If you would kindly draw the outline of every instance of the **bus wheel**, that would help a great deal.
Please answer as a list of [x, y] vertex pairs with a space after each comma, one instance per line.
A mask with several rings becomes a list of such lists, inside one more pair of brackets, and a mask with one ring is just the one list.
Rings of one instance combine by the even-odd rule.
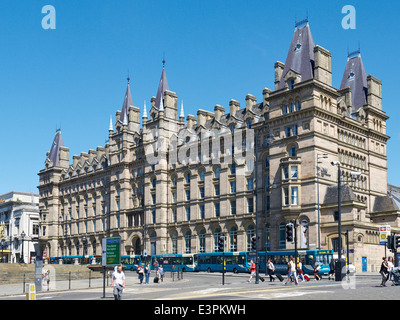
[[208, 267], [207, 272], [210, 273], [211, 273], [211, 269], [212, 268]]
[[182, 272], [186, 272], [186, 269], [184, 268], [182, 268]]
[[235, 274], [239, 273], [238, 272], [238, 271], [235, 267], [233, 270], [234, 275]]

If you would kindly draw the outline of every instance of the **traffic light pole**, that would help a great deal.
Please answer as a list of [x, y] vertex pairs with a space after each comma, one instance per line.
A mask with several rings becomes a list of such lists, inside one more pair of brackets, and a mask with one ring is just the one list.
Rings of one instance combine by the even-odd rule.
[[225, 283], [225, 264], [224, 251], [222, 254], [222, 285], [226, 284]]
[[297, 268], [298, 264], [297, 260], [298, 255], [297, 246], [297, 221], [295, 218], [294, 223], [294, 237], [295, 253], [295, 265], [296, 275], [297, 273]]
[[394, 263], [395, 267], [397, 266], [398, 268], [398, 262], [399, 264], [397, 252], [398, 245], [397, 240], [398, 242], [398, 235], [397, 237], [395, 233], [393, 238], [394, 246]]

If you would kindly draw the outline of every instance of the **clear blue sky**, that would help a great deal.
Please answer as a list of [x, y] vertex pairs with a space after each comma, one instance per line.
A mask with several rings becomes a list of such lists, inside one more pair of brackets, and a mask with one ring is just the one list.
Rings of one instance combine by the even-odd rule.
[[[103, 145], [108, 137], [109, 117], [122, 107], [128, 69], [130, 73], [133, 103], [142, 109], [144, 100], [150, 105], [150, 98], [156, 95], [158, 83], [161, 74], [163, 53], [166, 58], [166, 71], [170, 89], [184, 100], [185, 114], [194, 114], [200, 108], [212, 111], [217, 103], [228, 109], [230, 99], [238, 100], [244, 107], [246, 94], [251, 93], [261, 100], [263, 87], [274, 88], [274, 64], [277, 60], [284, 62], [293, 35], [295, 19], [302, 20], [308, 14], [314, 42], [332, 52], [333, 86], [339, 87], [346, 62], [348, 50], [356, 50], [361, 43], [361, 53], [367, 74], [372, 74], [383, 81], [383, 108], [390, 118], [387, 123], [387, 133], [391, 138], [388, 144], [388, 182], [400, 186], [400, 170], [398, 165], [400, 132], [400, 119], [397, 102], [399, 66], [400, 4], [396, 1], [328, 1], [202, 0], [144, 1], [122, 0], [115, 1], [37, 0], [0, 0], [1, 49], [0, 54], [0, 136], [1, 140], [0, 173], [0, 194], [13, 190], [37, 192], [38, 178], [37, 174], [44, 166], [46, 154], [50, 149], [57, 127], [61, 127], [65, 145], [70, 148], [70, 157]], [[56, 30], [42, 29], [42, 6], [50, 4], [56, 8]], [[342, 8], [346, 5], [353, 5], [356, 10], [356, 30], [342, 29]]]

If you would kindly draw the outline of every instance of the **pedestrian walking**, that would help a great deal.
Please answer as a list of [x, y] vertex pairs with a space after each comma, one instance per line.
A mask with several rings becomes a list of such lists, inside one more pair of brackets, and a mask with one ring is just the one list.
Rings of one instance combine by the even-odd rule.
[[250, 277], [247, 282], [250, 282], [252, 279], [254, 275], [255, 278], [256, 272], [256, 266], [253, 260], [250, 260], [250, 265], [251, 263], [250, 270]]
[[267, 264], [266, 266], [267, 270], [270, 280], [270, 282], [272, 282], [276, 279], [273, 276], [275, 271], [275, 267], [271, 260], [272, 259], [268, 259]]
[[329, 280], [331, 280], [331, 277], [333, 281], [335, 278], [334, 273], [335, 275], [335, 261], [336, 260], [332, 259], [329, 264], [330, 269], [329, 276]]
[[304, 278], [302, 266], [302, 262], [300, 259], [298, 266], [297, 272], [298, 274], [298, 278], [302, 280], [302, 282], [304, 282]]
[[297, 286], [298, 283], [296, 273], [296, 268], [293, 257], [292, 259], [291, 257], [290, 260], [288, 264], [288, 277], [286, 282], [285, 285], [287, 285], [289, 281], [294, 281]]
[[113, 293], [115, 300], [121, 300], [123, 291], [124, 288], [125, 290], [125, 275], [123, 271], [121, 266], [118, 266], [117, 271], [113, 273], [111, 282], [111, 286], [113, 289]]
[[144, 275], [144, 269], [139, 263], [137, 270], [140, 283], [141, 284], [143, 283]]
[[145, 283], [148, 284], [149, 284], [149, 282], [151, 271], [150, 264], [147, 264], [145, 268]]
[[388, 278], [387, 279], [388, 271], [388, 259], [385, 257], [383, 257], [382, 260], [383, 260], [381, 264], [380, 273], [382, 277], [381, 285], [379, 286], [383, 287], [386, 287], [386, 283]]
[[393, 273], [394, 264], [393, 257], [388, 257], [388, 261], [387, 263], [388, 267], [388, 271], [387, 280], [393, 280], [393, 275], [392, 271]]
[[320, 269], [321, 269], [320, 265], [316, 264], [318, 263], [316, 261], [314, 264], [314, 277], [316, 281], [321, 280], [321, 278], [319, 274]]
[[43, 285], [45, 285], [49, 286], [50, 279], [49, 277], [49, 273], [50, 273], [48, 269], [44, 267], [43, 266], [42, 273]]

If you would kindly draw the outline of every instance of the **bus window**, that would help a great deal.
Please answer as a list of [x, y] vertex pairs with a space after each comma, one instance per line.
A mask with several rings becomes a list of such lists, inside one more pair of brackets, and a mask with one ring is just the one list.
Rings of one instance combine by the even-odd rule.
[[329, 264], [332, 259], [332, 255], [324, 254], [317, 254], [316, 257], [316, 262], [321, 265], [329, 265]]

